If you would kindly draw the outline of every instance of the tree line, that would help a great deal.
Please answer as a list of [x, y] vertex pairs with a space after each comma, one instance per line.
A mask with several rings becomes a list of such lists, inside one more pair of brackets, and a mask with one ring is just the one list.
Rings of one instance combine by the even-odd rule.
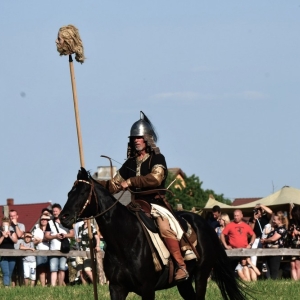
[[166, 187], [171, 186], [168, 188], [173, 194], [167, 192], [167, 198], [170, 204], [176, 209], [178, 204], [182, 204], [184, 210], [191, 210], [194, 206], [196, 210], [202, 209], [208, 201], [210, 194], [218, 201], [230, 205], [231, 203], [230, 199], [225, 198], [223, 194], [216, 194], [213, 190], [209, 189], [203, 189], [202, 186], [203, 182], [199, 178], [199, 177], [193, 174], [192, 176], [188, 177], [184, 174], [183, 180], [176, 178], [176, 175], [169, 173], [166, 182]]

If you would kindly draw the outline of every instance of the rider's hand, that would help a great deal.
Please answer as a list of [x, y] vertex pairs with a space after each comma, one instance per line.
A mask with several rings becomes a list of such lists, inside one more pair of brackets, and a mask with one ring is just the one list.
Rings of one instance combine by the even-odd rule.
[[126, 190], [128, 187], [128, 185], [126, 181], [123, 181], [122, 183], [121, 181], [121, 185], [124, 190]]

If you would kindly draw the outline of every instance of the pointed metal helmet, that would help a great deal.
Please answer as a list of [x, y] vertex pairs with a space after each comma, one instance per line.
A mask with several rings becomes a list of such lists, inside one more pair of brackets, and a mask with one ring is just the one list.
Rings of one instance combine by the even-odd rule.
[[140, 136], [145, 137], [145, 135], [151, 136], [154, 142], [157, 142], [157, 136], [154, 130], [153, 126], [150, 121], [145, 114], [141, 111], [140, 112], [140, 120], [136, 121], [132, 126], [130, 131], [130, 135], [129, 138], [131, 137]]

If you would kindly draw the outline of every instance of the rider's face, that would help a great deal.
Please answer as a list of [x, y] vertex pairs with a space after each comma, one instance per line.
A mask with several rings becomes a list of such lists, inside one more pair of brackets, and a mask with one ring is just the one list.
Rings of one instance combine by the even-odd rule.
[[146, 148], [146, 144], [143, 137], [133, 137], [133, 140], [135, 148], [137, 151], [141, 151], [145, 149]]

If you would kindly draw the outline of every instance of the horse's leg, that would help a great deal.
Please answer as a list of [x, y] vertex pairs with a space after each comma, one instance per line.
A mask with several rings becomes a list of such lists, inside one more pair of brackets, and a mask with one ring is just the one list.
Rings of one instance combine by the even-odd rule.
[[152, 284], [149, 282], [145, 282], [142, 287], [141, 290], [141, 296], [142, 300], [154, 300], [155, 298], [155, 290], [153, 284]]
[[206, 264], [202, 264], [201, 266], [196, 267], [195, 272], [195, 281], [196, 299], [199, 300], [204, 300], [205, 298], [207, 286], [207, 281], [211, 273], [212, 268], [211, 266]]
[[142, 300], [154, 300], [155, 298], [155, 291], [153, 290], [150, 291], [142, 294]]
[[128, 290], [124, 287], [119, 285], [110, 284], [109, 287], [111, 300], [125, 300], [128, 294]]
[[186, 300], [192, 300], [196, 299], [196, 294], [192, 285], [192, 281], [191, 276], [189, 279], [183, 282], [181, 282], [177, 284], [177, 288], [182, 298]]

